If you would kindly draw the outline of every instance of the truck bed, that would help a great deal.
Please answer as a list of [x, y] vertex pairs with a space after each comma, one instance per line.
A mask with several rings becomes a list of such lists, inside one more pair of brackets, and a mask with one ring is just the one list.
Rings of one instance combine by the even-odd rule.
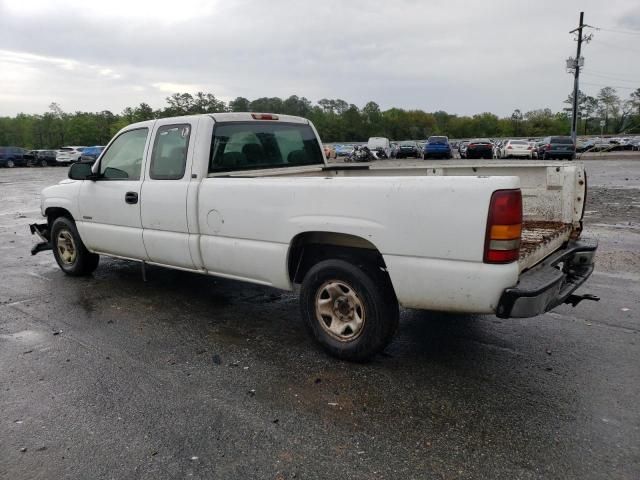
[[[391, 177], [406, 176], [519, 176], [523, 195], [523, 209], [524, 217], [520, 257], [518, 263], [520, 271], [530, 268], [558, 249], [569, 239], [574, 228], [578, 225], [583, 208], [582, 201], [585, 192], [584, 171], [582, 164], [578, 162], [568, 162], [532, 160], [507, 161], [503, 160], [448, 160], [440, 162], [429, 162], [417, 161], [413, 163], [398, 161], [383, 161], [372, 164], [333, 164], [324, 169], [307, 167], [251, 172], [251, 176], [295, 176], [306, 177], [311, 176], [364, 177], [387, 176]], [[239, 173], [240, 177], [247, 173]]]

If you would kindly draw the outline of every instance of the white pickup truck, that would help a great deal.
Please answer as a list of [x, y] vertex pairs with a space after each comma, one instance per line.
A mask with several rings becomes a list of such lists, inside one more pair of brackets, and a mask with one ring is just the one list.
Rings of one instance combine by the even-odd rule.
[[426, 163], [418, 167], [380, 161], [373, 164], [326, 164], [320, 139], [312, 123], [302, 118], [274, 114], [224, 113], [153, 120], [127, 126], [116, 135], [93, 165], [79, 162], [70, 168], [69, 179], [42, 190], [41, 211], [47, 222], [30, 226], [43, 240], [31, 252], [52, 249], [59, 267], [69, 275], [88, 275], [98, 266], [99, 254], [291, 290], [300, 285], [301, 312], [306, 326], [319, 343], [333, 355], [349, 360], [365, 360], [388, 345], [398, 325], [399, 306], [432, 310], [494, 314], [502, 318], [536, 316], [564, 302], [575, 304], [588, 297], [572, 294], [591, 274], [597, 242], [580, 238], [586, 191], [584, 167], [578, 162], [500, 161]]

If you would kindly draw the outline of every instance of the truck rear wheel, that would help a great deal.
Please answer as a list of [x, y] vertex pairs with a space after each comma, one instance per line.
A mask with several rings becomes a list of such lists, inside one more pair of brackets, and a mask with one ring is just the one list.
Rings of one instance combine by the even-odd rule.
[[74, 222], [70, 219], [66, 217], [59, 217], [54, 220], [51, 229], [51, 243], [55, 259], [61, 269], [67, 274], [73, 276], [81, 276], [90, 274], [97, 268], [99, 261], [99, 255], [89, 252], [84, 245], [79, 235]]
[[303, 281], [300, 294], [301, 312], [307, 329], [326, 351], [337, 358], [353, 361], [365, 361], [383, 350], [390, 342], [397, 329], [399, 316], [399, 306], [387, 275], [373, 268], [366, 270], [344, 260], [333, 259], [319, 262], [310, 269]]

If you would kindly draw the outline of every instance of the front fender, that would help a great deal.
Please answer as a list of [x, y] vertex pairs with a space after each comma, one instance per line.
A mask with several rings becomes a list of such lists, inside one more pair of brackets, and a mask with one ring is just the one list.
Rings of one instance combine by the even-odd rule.
[[52, 208], [61, 208], [67, 210], [75, 220], [80, 217], [77, 200], [81, 185], [81, 181], [64, 181], [57, 185], [51, 186], [44, 189], [41, 194], [41, 212], [43, 216], [47, 216], [47, 211]]

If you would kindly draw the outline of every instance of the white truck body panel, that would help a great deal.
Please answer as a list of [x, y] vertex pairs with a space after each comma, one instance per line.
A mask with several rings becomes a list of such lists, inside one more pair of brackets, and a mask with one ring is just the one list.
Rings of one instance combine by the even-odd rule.
[[[553, 252], [560, 244], [544, 243], [519, 262], [500, 265], [483, 263], [488, 207], [494, 190], [522, 188], [525, 220], [554, 222], [570, 226], [557, 237], [564, 241], [580, 221], [585, 187], [583, 168], [574, 162], [452, 162], [430, 163], [420, 167], [406, 167], [399, 163], [386, 162], [367, 170], [328, 168], [324, 165], [216, 173], [209, 173], [212, 133], [217, 122], [256, 122], [246, 112], [162, 119], [129, 126], [120, 133], [143, 127], [149, 129], [140, 180], [121, 181], [66, 181], [43, 191], [42, 214], [51, 208], [66, 208], [76, 221], [81, 238], [90, 251], [182, 269], [243, 280], [288, 290], [293, 288], [288, 263], [292, 243], [301, 233], [318, 232], [355, 236], [381, 252], [399, 303], [407, 307], [462, 312], [493, 313], [503, 290], [516, 285], [520, 272]], [[162, 125], [186, 124], [190, 126], [185, 175], [177, 180], [153, 180], [150, 175], [150, 159], [156, 133]], [[137, 192], [141, 201], [134, 205], [122, 202], [126, 192]], [[278, 122], [309, 124], [303, 119], [279, 114]]]

